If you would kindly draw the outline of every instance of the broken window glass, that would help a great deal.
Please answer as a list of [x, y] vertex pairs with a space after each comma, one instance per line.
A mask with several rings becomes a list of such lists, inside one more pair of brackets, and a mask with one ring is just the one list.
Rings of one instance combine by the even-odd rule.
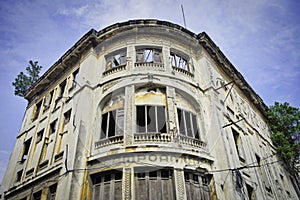
[[172, 52], [170, 54], [171, 64], [174, 68], [175, 67], [186, 70], [187, 71], [189, 71], [189, 67], [188, 64], [187, 59], [182, 56], [179, 55]]
[[106, 59], [107, 63], [106, 66], [106, 70], [107, 70], [121, 66], [127, 65], [126, 64], [126, 55], [127, 57], [126, 49], [122, 51], [109, 56]]
[[136, 107], [137, 127], [137, 132], [140, 133], [166, 133], [166, 121], [165, 106], [158, 106], [142, 105]]
[[139, 63], [161, 63], [162, 61], [162, 53], [161, 49], [147, 48], [143, 49], [138, 49], [136, 52], [136, 62]]
[[179, 130], [180, 134], [197, 139], [200, 139], [199, 134], [196, 117], [196, 115], [188, 111], [177, 108], [177, 113], [179, 125]]
[[102, 114], [101, 131], [100, 139], [103, 139], [111, 137], [118, 135], [122, 135], [123, 134], [124, 126], [124, 108], [121, 108], [114, 110], [106, 112], [107, 113]]

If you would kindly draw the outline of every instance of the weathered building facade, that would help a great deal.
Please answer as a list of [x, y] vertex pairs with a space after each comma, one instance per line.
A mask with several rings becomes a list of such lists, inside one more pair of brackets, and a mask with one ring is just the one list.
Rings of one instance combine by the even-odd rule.
[[266, 121], [266, 107], [258, 95], [254, 92], [241, 75], [227, 59], [206, 33], [195, 34], [177, 25], [167, 22], [155, 20], [133, 20], [116, 24], [99, 31], [91, 30], [85, 35], [50, 68], [27, 92], [25, 97], [29, 103], [1, 187], [1, 199], [72, 199], [76, 200], [91, 199], [182, 199], [187, 200], [206, 199], [298, 199], [299, 189], [294, 178], [285, 168], [276, 155], [276, 151], [270, 139], [270, 131]]

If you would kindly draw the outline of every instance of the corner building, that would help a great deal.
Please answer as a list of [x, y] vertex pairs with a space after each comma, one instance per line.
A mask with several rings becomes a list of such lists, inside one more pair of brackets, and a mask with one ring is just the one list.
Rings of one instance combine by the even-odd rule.
[[117, 23], [98, 32], [92, 29], [86, 34], [51, 67], [27, 92], [25, 96], [29, 103], [1, 186], [1, 199], [41, 200], [60, 199], [85, 200], [90, 199], [134, 199], [138, 200], [175, 199], [185, 200], [244, 199], [299, 199], [298, 179], [289, 173], [276, 155], [276, 150], [270, 139], [270, 132], [266, 119], [266, 105], [204, 31], [198, 35], [178, 25], [169, 22], [154, 20], [132, 20], [122, 23]]

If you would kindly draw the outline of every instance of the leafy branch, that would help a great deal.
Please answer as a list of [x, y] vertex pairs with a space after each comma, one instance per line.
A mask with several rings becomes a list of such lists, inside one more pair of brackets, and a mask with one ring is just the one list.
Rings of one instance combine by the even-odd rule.
[[15, 90], [14, 89], [14, 94], [21, 97], [24, 97], [25, 93], [30, 87], [32, 84], [38, 80], [40, 71], [42, 68], [42, 66], [38, 65], [38, 61], [33, 62], [31, 59], [29, 62], [29, 64], [26, 68], [26, 75], [24, 72], [20, 72], [15, 79], [15, 81], [11, 83], [14, 86]]

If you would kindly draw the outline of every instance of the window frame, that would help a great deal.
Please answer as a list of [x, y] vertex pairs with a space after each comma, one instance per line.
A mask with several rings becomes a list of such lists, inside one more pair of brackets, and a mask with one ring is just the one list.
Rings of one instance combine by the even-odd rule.
[[136, 63], [153, 63], [162, 64], [163, 60], [162, 48], [160, 47], [137, 47], [136, 50]]
[[127, 48], [123, 48], [125, 49], [122, 49], [115, 51], [112, 53], [105, 56], [106, 63], [105, 68], [106, 71], [114, 69], [119, 67], [126, 66], [127, 64]]
[[178, 68], [186, 71], [191, 72], [190, 64], [189, 61], [189, 57], [187, 56], [182, 55], [184, 54], [178, 53], [175, 51], [170, 51], [170, 63], [172, 67]]
[[[195, 114], [192, 112], [188, 110], [183, 109], [179, 107], [177, 107], [177, 114], [178, 126], [179, 134], [187, 137], [200, 140], [200, 130], [198, 125], [197, 114]], [[189, 121], [190, 127], [187, 127], [187, 124]], [[179, 115], [180, 113], [183, 113], [180, 118]], [[187, 121], [186, 117], [189, 117], [188, 122]], [[182, 128], [182, 122], [184, 127]], [[195, 132], [195, 127], [196, 129], [196, 135]], [[189, 131], [191, 128], [191, 132]], [[192, 135], [188, 134], [191, 133]]]
[[27, 139], [23, 144], [23, 147], [21, 159], [21, 163], [25, 162], [26, 161], [28, 157], [31, 144], [32, 140], [32, 138]]
[[[167, 133], [167, 107], [164, 105], [156, 105], [146, 104], [144, 105], [136, 105], [136, 133]], [[149, 117], [149, 111], [152, 108], [151, 107], [154, 107], [155, 114], [154, 112], [155, 118], [155, 131], [148, 131], [149, 126], [148, 119], [149, 121], [148, 115]], [[163, 108], [164, 114], [164, 120], [162, 128], [159, 131], [160, 125], [159, 127], [160, 120], [158, 120], [158, 107]], [[139, 121], [138, 116], [140, 115], [138, 112], [138, 108], [140, 107], [144, 107], [144, 122]], [[144, 131], [140, 130], [142, 126], [140, 126], [141, 123], [145, 124], [144, 129]], [[147, 108], [149, 107], [151, 108], [149, 109]]]
[[[122, 136], [124, 133], [124, 127], [125, 111], [124, 107], [120, 107], [115, 109], [106, 111], [107, 112], [103, 112], [101, 116], [101, 125], [100, 140], [102, 140], [117, 136]], [[111, 132], [110, 126], [114, 126], [113, 128], [114, 130], [115, 131]], [[113, 125], [111, 124], [111, 120], [113, 119]], [[104, 120], [104, 116], [107, 116], [105, 121]], [[105, 123], [106, 124], [104, 128], [104, 121]], [[119, 124], [120, 120], [122, 124], [120, 124]], [[103, 130], [103, 129], [105, 129], [105, 134]], [[120, 127], [119, 125], [120, 125], [122, 126]], [[112, 135], [109, 134], [114, 134]]]

